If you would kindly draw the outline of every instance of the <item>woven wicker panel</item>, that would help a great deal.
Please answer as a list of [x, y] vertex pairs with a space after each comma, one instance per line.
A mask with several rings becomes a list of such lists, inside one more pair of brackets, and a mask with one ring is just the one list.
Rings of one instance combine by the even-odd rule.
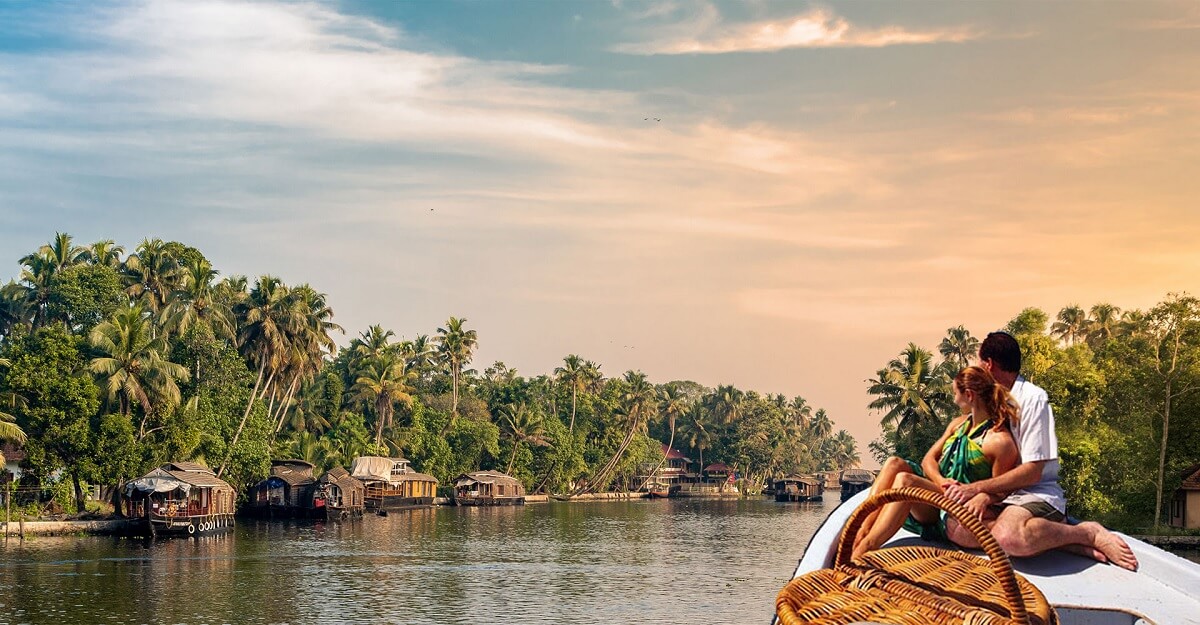
[[[1007, 625], [1011, 624], [1058, 625], [1057, 615], [1039, 590], [1012, 570], [1009, 560], [983, 525], [961, 506], [934, 492], [906, 488], [881, 492], [870, 498], [852, 514], [843, 531], [835, 568], [812, 572], [791, 581], [779, 594], [775, 609], [783, 625], [842, 625], [863, 621], [901, 625], [960, 625]], [[895, 501], [923, 502], [946, 510], [974, 534], [989, 558], [949, 550], [926, 547], [896, 547], [869, 552], [858, 560], [848, 562], [849, 545], [869, 512]]]

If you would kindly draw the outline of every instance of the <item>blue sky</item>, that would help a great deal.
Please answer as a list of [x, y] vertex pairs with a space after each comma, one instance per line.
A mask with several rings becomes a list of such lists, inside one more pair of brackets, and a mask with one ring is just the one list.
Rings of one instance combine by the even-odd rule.
[[480, 332], [479, 367], [501, 358], [527, 376], [549, 371], [569, 352], [599, 361], [610, 376], [641, 368], [655, 380], [684, 379], [804, 396], [866, 443], [877, 433], [862, 382], [911, 340], [931, 348], [955, 324], [984, 334], [1029, 305], [1053, 312], [1070, 303], [1148, 307], [1171, 291], [1195, 290], [1200, 93], [1200, 11], [1194, 3], [854, 2], [229, 2], [0, 3], [0, 247], [12, 262], [62, 230], [84, 243], [110, 237], [130, 248], [149, 235], [200, 247], [224, 274], [274, 274], [324, 290], [351, 336], [377, 322], [405, 336], [432, 332], [452, 314]]

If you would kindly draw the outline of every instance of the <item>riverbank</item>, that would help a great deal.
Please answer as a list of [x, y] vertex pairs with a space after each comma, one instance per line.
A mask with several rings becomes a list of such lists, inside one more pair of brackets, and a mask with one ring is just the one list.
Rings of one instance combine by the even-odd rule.
[[114, 520], [60, 520], [38, 521], [14, 521], [6, 523], [0, 523], [0, 533], [6, 538], [20, 538], [32, 536], [96, 535], [119, 535], [127, 533], [131, 522], [126, 519], [116, 519]]

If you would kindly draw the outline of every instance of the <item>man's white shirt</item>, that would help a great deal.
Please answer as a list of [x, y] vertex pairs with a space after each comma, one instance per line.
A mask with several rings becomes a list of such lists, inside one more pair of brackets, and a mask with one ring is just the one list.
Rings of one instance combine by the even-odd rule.
[[1013, 434], [1019, 448], [1022, 462], [1045, 461], [1040, 481], [1024, 489], [1015, 492], [1005, 499], [1004, 504], [1019, 505], [1043, 500], [1060, 512], [1066, 514], [1066, 502], [1064, 493], [1058, 483], [1059, 463], [1054, 418], [1048, 400], [1047, 392], [1019, 376], [1010, 392], [1020, 407], [1020, 419], [1013, 429]]

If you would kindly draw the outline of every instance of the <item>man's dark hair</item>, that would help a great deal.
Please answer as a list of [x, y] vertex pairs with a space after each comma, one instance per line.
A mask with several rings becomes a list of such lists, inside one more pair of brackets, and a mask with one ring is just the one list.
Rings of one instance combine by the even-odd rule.
[[1001, 370], [1011, 373], [1019, 373], [1021, 366], [1021, 350], [1018, 341], [1009, 333], [1002, 331], [996, 331], [988, 334], [979, 347], [979, 357], [980, 361], [992, 360]]

